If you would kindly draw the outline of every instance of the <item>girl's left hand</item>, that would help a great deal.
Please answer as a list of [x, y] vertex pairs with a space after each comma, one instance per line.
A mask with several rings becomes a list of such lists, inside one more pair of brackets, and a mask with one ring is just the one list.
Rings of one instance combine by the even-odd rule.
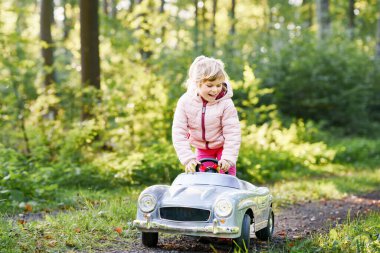
[[219, 161], [218, 164], [218, 165], [223, 172], [227, 172], [231, 166], [230, 162], [226, 160], [223, 159]]

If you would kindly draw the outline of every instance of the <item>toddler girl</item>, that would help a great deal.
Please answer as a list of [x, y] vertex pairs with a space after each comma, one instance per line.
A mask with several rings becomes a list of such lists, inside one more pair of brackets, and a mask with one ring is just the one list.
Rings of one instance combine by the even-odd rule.
[[[231, 99], [233, 94], [231, 84], [227, 81], [228, 77], [224, 69], [224, 64], [219, 60], [203, 56], [198, 56], [191, 65], [189, 71], [189, 77], [187, 81], [187, 92], [181, 96], [178, 102], [174, 117], [172, 129], [172, 134], [173, 144], [180, 161], [185, 167], [185, 172], [194, 172], [199, 160], [205, 158], [213, 158], [219, 160], [220, 173], [228, 172], [228, 174], [236, 176], [236, 163], [239, 151], [241, 140], [241, 136], [240, 125], [236, 109]], [[191, 146], [195, 147], [196, 155], [192, 151]]]

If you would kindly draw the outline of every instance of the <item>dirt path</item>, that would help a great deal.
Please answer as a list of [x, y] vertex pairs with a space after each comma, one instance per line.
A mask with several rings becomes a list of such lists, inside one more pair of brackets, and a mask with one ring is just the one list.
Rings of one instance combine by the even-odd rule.
[[[285, 244], [286, 240], [293, 240], [305, 238], [316, 232], [327, 232], [329, 228], [345, 221], [349, 215], [351, 219], [360, 215], [364, 215], [371, 211], [380, 211], [380, 191], [376, 191], [362, 196], [356, 196], [352, 195], [340, 200], [323, 200], [316, 202], [311, 202], [296, 204], [284, 209], [276, 214], [275, 228], [275, 232], [273, 240], [270, 244], [251, 239], [251, 247], [250, 252], [266, 251], [267, 249], [282, 248]], [[219, 252], [228, 252], [231, 245], [231, 241], [213, 241], [205, 243], [200, 242], [199, 238], [187, 236], [165, 235], [160, 237], [158, 247], [151, 249], [142, 246], [139, 238], [135, 238], [133, 245], [129, 243], [121, 242], [117, 243], [117, 249], [108, 249], [107, 252], [121, 253], [122, 252], [214, 252], [212, 246]]]

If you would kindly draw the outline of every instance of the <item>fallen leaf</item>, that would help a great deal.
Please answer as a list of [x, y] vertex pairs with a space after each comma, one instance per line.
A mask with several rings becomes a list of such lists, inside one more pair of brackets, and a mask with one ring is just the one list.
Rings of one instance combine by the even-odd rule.
[[50, 247], [55, 247], [57, 245], [57, 241], [55, 240], [53, 240], [49, 242], [48, 245]]
[[119, 234], [123, 233], [122, 232], [122, 228], [120, 227], [116, 227], [114, 230]]
[[32, 209], [32, 205], [28, 204], [26, 204], [24, 208], [25, 212], [32, 212], [33, 208]]
[[66, 246], [71, 247], [75, 247], [75, 243], [72, 241], [66, 241], [65, 245], [66, 243]]
[[48, 234], [43, 236], [45, 237], [44, 238], [48, 240], [53, 238], [52, 235]]
[[17, 223], [22, 225], [26, 224], [26, 220], [22, 219], [18, 219], [20, 220], [17, 220]]

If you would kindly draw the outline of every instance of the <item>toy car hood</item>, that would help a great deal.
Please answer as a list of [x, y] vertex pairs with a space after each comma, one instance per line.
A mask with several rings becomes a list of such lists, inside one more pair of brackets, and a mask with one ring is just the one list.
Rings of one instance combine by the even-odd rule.
[[164, 193], [161, 200], [161, 206], [188, 206], [190, 202], [192, 207], [203, 207], [207, 206], [211, 207], [217, 198], [236, 193], [241, 189], [241, 181], [235, 177], [227, 175], [207, 173], [209, 174], [201, 173], [187, 174], [183, 173], [176, 178], [169, 190]]

